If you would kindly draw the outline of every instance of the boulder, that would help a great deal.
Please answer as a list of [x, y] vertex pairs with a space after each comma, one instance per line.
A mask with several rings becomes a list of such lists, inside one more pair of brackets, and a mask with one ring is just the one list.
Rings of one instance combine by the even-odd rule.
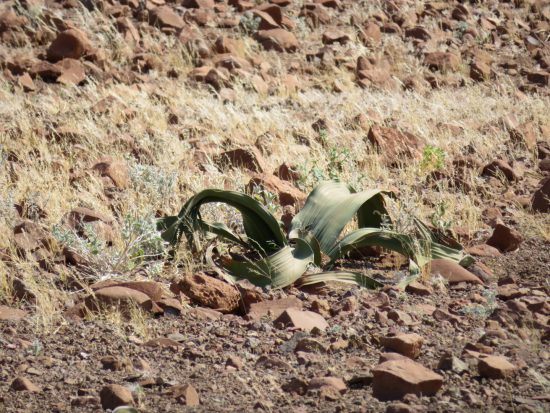
[[461, 64], [461, 60], [459, 56], [455, 54], [448, 52], [433, 52], [431, 53], [426, 53], [424, 59], [424, 63], [432, 70], [437, 70], [443, 72], [451, 71], [453, 72], [458, 70]]
[[409, 157], [419, 157], [421, 153], [422, 143], [420, 139], [413, 134], [392, 128], [384, 127], [377, 125], [372, 125], [367, 136], [368, 141], [379, 149], [385, 159], [393, 164], [397, 159], [401, 159]]
[[304, 330], [308, 332], [315, 328], [323, 331], [328, 328], [328, 324], [325, 319], [321, 315], [314, 312], [301, 310], [293, 308], [288, 308], [275, 320], [275, 323], [282, 323], [283, 325]]
[[150, 11], [149, 18], [150, 24], [155, 25], [162, 27], [177, 29], [182, 29], [185, 24], [184, 20], [169, 6], [159, 6]]
[[131, 391], [127, 388], [123, 386], [115, 384], [104, 386], [100, 392], [100, 398], [103, 409], [109, 409], [113, 410], [119, 406], [129, 406], [134, 404], [134, 400]]
[[516, 366], [509, 362], [505, 357], [493, 355], [489, 355], [480, 357], [478, 361], [478, 371], [481, 376], [486, 378], [493, 379], [502, 379], [507, 378], [514, 374], [516, 370]]
[[464, 282], [478, 284], [483, 284], [483, 282], [475, 275], [454, 261], [443, 259], [433, 259], [430, 264], [430, 271], [432, 276], [439, 275], [445, 279], [450, 283], [457, 283]]
[[74, 59], [79, 59], [92, 51], [92, 46], [85, 33], [77, 29], [72, 28], [59, 33], [55, 39], [50, 45], [47, 51], [47, 57], [49, 61], [54, 62], [67, 58]]
[[493, 233], [486, 243], [488, 245], [497, 248], [501, 253], [517, 250], [522, 242], [523, 238], [519, 232], [514, 229], [507, 226], [503, 224], [497, 224], [494, 228]]
[[385, 350], [393, 351], [406, 356], [413, 359], [417, 358], [420, 354], [421, 348], [424, 340], [421, 336], [415, 333], [405, 334], [407, 333], [400, 333], [394, 336], [384, 337], [380, 341]]
[[185, 276], [177, 285], [180, 291], [190, 298], [196, 304], [210, 308], [223, 313], [230, 313], [238, 309], [240, 304], [240, 295], [239, 291], [228, 283], [202, 273], [198, 273], [191, 275]]
[[259, 43], [267, 50], [274, 50], [280, 52], [295, 52], [299, 46], [298, 41], [294, 34], [284, 29], [278, 28], [279, 29], [264, 30], [260, 30], [257, 34], [256, 38]]
[[104, 157], [94, 164], [91, 170], [98, 172], [101, 177], [105, 178], [108, 185], [121, 189], [128, 187], [130, 181], [128, 167], [126, 163], [122, 160], [114, 159], [111, 157]]
[[381, 400], [392, 400], [401, 399], [407, 394], [412, 394], [426, 396], [434, 396], [443, 384], [443, 377], [426, 368], [420, 364], [406, 358], [396, 360], [389, 360], [379, 365], [373, 369], [373, 380], [372, 384], [374, 396]]
[[11, 384], [10, 388], [15, 391], [25, 391], [29, 392], [38, 393], [42, 391], [41, 388], [36, 385], [26, 377], [16, 377]]
[[129, 309], [133, 306], [142, 308], [148, 310], [152, 308], [152, 303], [150, 298], [144, 293], [133, 289], [120, 286], [113, 286], [96, 290], [93, 294], [87, 297], [84, 301], [86, 308], [92, 311], [96, 311], [104, 306], [114, 306], [124, 311]]
[[246, 186], [247, 191], [252, 193], [255, 187], [266, 190], [274, 194], [278, 195], [280, 205], [284, 207], [288, 205], [297, 206], [304, 203], [307, 197], [308, 196], [289, 182], [281, 179], [274, 175], [263, 173], [265, 174], [255, 174]]
[[289, 296], [289, 297], [278, 299], [258, 302], [250, 305], [247, 316], [250, 320], [258, 321], [264, 317], [267, 317], [271, 319], [276, 319], [286, 310], [290, 308], [302, 309], [303, 304], [301, 300], [294, 296]]

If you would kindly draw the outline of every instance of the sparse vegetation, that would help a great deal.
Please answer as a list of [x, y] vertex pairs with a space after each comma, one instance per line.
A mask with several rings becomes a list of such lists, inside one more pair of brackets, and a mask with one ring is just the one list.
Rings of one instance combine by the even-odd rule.
[[[548, 411], [546, 386], [550, 237], [549, 156], [550, 63], [547, 43], [550, 8], [544, 1], [465, 2], [316, 0], [299, 1], [153, 0], [4, 0], [0, 8], [0, 411], [222, 411], [398, 411], [407, 388], [406, 409], [417, 412], [436, 408], [442, 411]], [[429, 388], [400, 385], [390, 367], [415, 377], [428, 377]], [[408, 358], [380, 363], [385, 353], [398, 351]]]
[[[306, 274], [310, 266], [323, 267], [323, 256], [328, 256], [328, 268], [332, 267], [338, 259], [343, 258], [349, 253], [364, 247], [381, 247], [401, 253], [410, 260], [411, 281], [432, 258], [446, 258], [466, 265], [471, 263], [471, 258], [447, 244], [414, 217], [415, 234], [400, 233], [387, 228], [390, 224], [382, 190], [374, 190], [358, 192], [343, 183], [327, 182], [317, 186], [309, 196], [302, 210], [292, 219], [288, 240], [275, 217], [257, 200], [244, 194], [218, 190], [204, 190], [188, 200], [177, 216], [170, 216], [160, 219], [159, 224], [164, 239], [174, 245], [185, 235], [190, 247], [202, 251], [198, 243], [198, 233], [210, 233], [243, 248], [240, 260], [233, 257], [221, 257], [222, 265], [228, 272], [226, 279], [233, 281], [244, 279], [263, 287], [286, 287], [296, 282], [307, 284], [338, 280], [372, 288], [381, 284], [359, 273], [336, 271]], [[210, 223], [202, 219], [200, 206], [211, 203], [223, 203], [237, 209], [242, 216], [244, 234], [234, 233], [225, 223]], [[358, 229], [350, 232], [340, 239], [341, 232], [355, 217], [358, 223]], [[247, 257], [253, 251], [257, 257]]]

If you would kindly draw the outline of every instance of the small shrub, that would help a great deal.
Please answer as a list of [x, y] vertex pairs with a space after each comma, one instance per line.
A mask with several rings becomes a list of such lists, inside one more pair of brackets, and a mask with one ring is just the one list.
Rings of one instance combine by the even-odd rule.
[[444, 150], [435, 146], [427, 145], [424, 149], [420, 166], [423, 171], [428, 172], [437, 171], [442, 169], [445, 165], [446, 154]]

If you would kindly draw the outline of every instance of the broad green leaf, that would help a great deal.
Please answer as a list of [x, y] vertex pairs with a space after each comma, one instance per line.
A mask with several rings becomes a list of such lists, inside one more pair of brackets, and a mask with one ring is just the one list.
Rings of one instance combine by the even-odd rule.
[[212, 203], [223, 203], [235, 208], [241, 213], [245, 232], [247, 236], [247, 242], [261, 253], [265, 254], [283, 247], [288, 243], [276, 219], [257, 201], [246, 194], [232, 191], [209, 189], [200, 192], [188, 200], [179, 213], [176, 221], [171, 217], [161, 220], [159, 225], [164, 228], [163, 238], [173, 244], [178, 242], [182, 234], [186, 236], [189, 242], [193, 244], [195, 231], [208, 228], [218, 235], [223, 236], [236, 243], [236, 236], [230, 232], [226, 226], [222, 227], [218, 224], [210, 224], [203, 221], [200, 214], [200, 207], [205, 204]]
[[317, 283], [334, 281], [358, 285], [358, 286], [370, 289], [374, 289], [382, 286], [382, 284], [375, 280], [361, 273], [340, 271], [332, 271], [328, 272], [324, 272], [315, 274], [307, 274], [301, 277], [298, 281], [300, 285], [306, 285], [317, 284]]
[[309, 244], [312, 249], [314, 253], [314, 264], [319, 267], [322, 265], [322, 260], [321, 251], [319, 243], [315, 237], [312, 232], [304, 230], [299, 229], [289, 232], [289, 239], [295, 239], [299, 238], [305, 241]]
[[422, 268], [433, 259], [442, 258], [449, 259], [460, 263], [464, 256], [463, 252], [459, 250], [435, 243], [431, 239], [425, 240], [414, 238], [410, 235], [402, 234], [393, 231], [374, 228], [361, 228], [350, 233], [336, 244], [328, 254], [332, 262], [342, 257], [354, 249], [366, 246], [379, 246], [399, 253], [413, 260], [418, 267]]
[[178, 227], [176, 224], [178, 220], [178, 216], [167, 216], [161, 218], [157, 220], [157, 230], [161, 232], [163, 239], [173, 245], [177, 242], [179, 237], [177, 233]]
[[326, 182], [317, 186], [308, 197], [303, 209], [295, 216], [291, 224], [291, 231], [300, 230], [311, 231], [319, 243], [321, 250], [326, 253], [332, 249], [344, 227], [357, 215], [359, 226], [363, 227], [367, 226], [376, 227], [380, 226], [382, 219], [382, 215], [387, 215], [383, 197], [383, 190], [370, 190], [357, 193], [348, 185], [337, 182]]
[[310, 264], [314, 262], [314, 252], [308, 242], [300, 239], [294, 239], [292, 245], [287, 245], [271, 256], [255, 261], [239, 261], [233, 260], [226, 264], [224, 264], [224, 268], [229, 272], [231, 281], [235, 282], [241, 279], [246, 279], [255, 285], [263, 287], [282, 288], [292, 284], [302, 276]]

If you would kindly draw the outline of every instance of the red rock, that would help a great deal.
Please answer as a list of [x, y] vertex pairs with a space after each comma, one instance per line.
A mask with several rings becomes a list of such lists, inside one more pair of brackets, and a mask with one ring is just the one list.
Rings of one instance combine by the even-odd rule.
[[415, 333], [405, 334], [406, 333], [401, 333], [394, 336], [387, 337], [383, 337], [380, 341], [385, 350], [393, 351], [413, 359], [418, 357], [424, 340], [421, 336]]
[[230, 313], [238, 309], [240, 305], [240, 295], [238, 290], [234, 287], [227, 283], [205, 274], [197, 273], [197, 274], [185, 276], [177, 285], [180, 291], [190, 298], [195, 303], [215, 310], [224, 313]]
[[244, 48], [244, 46], [241, 40], [236, 39], [224, 36], [219, 36], [216, 40], [214, 45], [216, 53], [221, 53], [223, 54], [228, 53], [233, 55], [238, 56], [242, 55]]
[[224, 315], [220, 312], [209, 308], [196, 307], [191, 309], [186, 313], [192, 315], [196, 319], [208, 321], [214, 321], [220, 319]]
[[550, 172], [550, 158], [546, 158], [548, 159], [543, 159], [540, 161], [538, 166], [541, 171]]
[[276, 21], [270, 14], [258, 9], [253, 11], [253, 15], [259, 20], [259, 27], [258, 25], [259, 30], [268, 30], [280, 28], [280, 22], [282, 21], [282, 17], [283, 16], [279, 15], [279, 22]]
[[284, 163], [279, 166], [279, 167], [275, 173], [276, 176], [283, 180], [291, 182], [295, 182], [300, 180], [301, 176], [297, 169], [295, 167], [287, 165], [288, 164]]
[[518, 249], [523, 239], [519, 232], [502, 224], [497, 224], [494, 228], [493, 233], [487, 241], [487, 245], [492, 246], [496, 248], [501, 252], [509, 252]]
[[497, 177], [501, 175], [501, 174], [505, 176], [508, 181], [514, 181], [518, 179], [518, 176], [514, 169], [505, 161], [501, 160], [495, 160], [484, 167], [482, 172], [482, 176], [488, 176]]
[[337, 377], [328, 376], [326, 377], [318, 377], [311, 379], [308, 385], [308, 391], [313, 390], [320, 389], [326, 386], [332, 387], [340, 393], [343, 394], [347, 391], [347, 386], [341, 378]]
[[527, 122], [520, 125], [516, 125], [513, 127], [509, 127], [508, 130], [511, 140], [516, 143], [523, 144], [526, 148], [530, 150], [534, 150], [537, 144], [536, 140], [536, 136], [535, 125], [533, 122]]
[[372, 384], [374, 396], [381, 400], [390, 400], [401, 399], [407, 394], [413, 394], [425, 396], [434, 396], [443, 384], [443, 377], [426, 368], [420, 364], [408, 359], [404, 358], [399, 360], [391, 360], [383, 363], [374, 368], [373, 373], [373, 380]]
[[106, 215], [87, 208], [82, 207], [78, 207], [69, 212], [66, 217], [68, 225], [75, 229], [80, 228], [84, 224], [100, 221], [104, 223], [109, 225], [113, 223], [113, 218]]
[[15, 13], [15, 11], [10, 8], [0, 13], [0, 34], [6, 32], [7, 32], [21, 28], [28, 24], [28, 19]]
[[326, 346], [319, 341], [315, 339], [306, 337], [298, 341], [294, 350], [297, 353], [326, 353], [328, 350], [327, 346]]
[[123, 310], [127, 310], [133, 306], [138, 306], [147, 309], [151, 309], [151, 299], [145, 294], [136, 290], [119, 286], [113, 286], [99, 289], [85, 299], [85, 304], [88, 309], [94, 311], [103, 306], [115, 306]]
[[215, 4], [215, 0], [183, 0], [181, 3], [183, 7], [188, 8], [203, 8], [207, 9], [214, 8]]
[[124, 281], [111, 280], [93, 284], [89, 287], [94, 291], [109, 287], [120, 287], [129, 288], [140, 292], [148, 296], [152, 300], [157, 301], [162, 298], [163, 294], [162, 284], [157, 282], [149, 281]]
[[295, 394], [302, 395], [306, 393], [308, 385], [306, 381], [302, 379], [295, 377], [293, 377], [287, 382], [281, 386], [282, 390], [289, 393], [293, 393]]
[[157, 7], [150, 11], [150, 16], [149, 20], [151, 25], [159, 25], [160, 27], [164, 27], [176, 29], [182, 29], [185, 24], [184, 20], [169, 6], [161, 6]]
[[75, 59], [69, 58], [65, 58], [55, 64], [59, 69], [61, 73], [59, 77], [55, 80], [59, 83], [69, 85], [73, 84], [77, 85], [81, 83], [85, 80], [86, 76], [84, 65], [79, 61]]
[[260, 321], [264, 317], [268, 317], [273, 320], [277, 318], [288, 308], [302, 309], [303, 305], [301, 300], [294, 296], [289, 296], [289, 297], [267, 301], [263, 301], [251, 304], [248, 311], [247, 316], [250, 320]]
[[367, 45], [371, 44], [375, 45], [380, 43], [382, 34], [379, 25], [373, 22], [368, 22], [363, 28], [360, 32], [361, 40]]
[[133, 396], [130, 390], [120, 385], [114, 384], [104, 386], [100, 392], [101, 406], [105, 409], [114, 409], [119, 406], [130, 406], [134, 404]]
[[531, 204], [533, 211], [545, 213], [546, 212], [550, 212], [550, 178], [546, 178], [543, 182], [542, 186], [538, 189], [535, 192], [532, 199]]
[[10, 388], [15, 391], [26, 391], [36, 393], [38, 393], [42, 391], [40, 387], [39, 387], [33, 383], [27, 378], [23, 377], [17, 377], [11, 384]]
[[137, 29], [132, 22], [132, 20], [127, 17], [119, 17], [116, 21], [116, 26], [118, 31], [121, 32], [126, 42], [135, 44], [139, 44], [141, 37]]
[[502, 379], [507, 378], [513, 375], [516, 371], [516, 367], [505, 358], [506, 357], [489, 355], [487, 356], [481, 356], [478, 361], [478, 371], [481, 376], [486, 378], [493, 379]]
[[406, 292], [422, 296], [428, 296], [432, 294], [433, 290], [429, 287], [416, 281], [413, 281], [413, 282], [407, 285], [405, 289]]
[[32, 79], [29, 74], [25, 72], [23, 75], [19, 76], [17, 81], [18, 81], [19, 86], [26, 92], [28, 92], [36, 90], [36, 87]]
[[469, 11], [466, 6], [462, 4], [457, 4], [453, 10], [452, 9], [451, 15], [453, 19], [461, 21], [465, 21], [469, 18], [470, 14]]
[[55, 81], [63, 73], [60, 67], [56, 65], [49, 62], [43, 61], [38, 61], [31, 66], [29, 72], [32, 77], [37, 76], [41, 78], [45, 81]]
[[482, 82], [490, 79], [491, 75], [491, 67], [486, 63], [482, 61], [474, 60], [470, 66], [470, 76], [474, 81]]
[[317, 4], [321, 5], [328, 8], [340, 8], [341, 6], [341, 4], [339, 0], [314, 0], [314, 3]]
[[129, 184], [130, 179], [129, 178], [128, 166], [124, 161], [111, 158], [112, 157], [106, 157], [99, 160], [92, 168], [92, 170], [97, 171], [101, 176], [109, 179], [109, 183], [115, 187], [122, 189], [126, 188]]
[[427, 41], [431, 39], [431, 35], [430, 34], [426, 28], [422, 26], [416, 26], [405, 30], [405, 37], [410, 37], [424, 41]]
[[432, 276], [439, 275], [446, 279], [450, 283], [455, 283], [466, 282], [478, 284], [483, 284], [483, 282], [476, 276], [467, 270], [463, 267], [453, 261], [442, 259], [436, 259], [431, 261], [430, 266], [430, 271]]
[[229, 84], [229, 79], [222, 70], [217, 70], [209, 66], [203, 66], [194, 69], [189, 73], [189, 77], [197, 81], [203, 82], [212, 86], [217, 90], [221, 89]]
[[245, 71], [251, 71], [252, 67], [248, 61], [239, 57], [226, 53], [224, 54], [219, 54], [213, 58], [213, 64], [217, 67], [223, 67], [232, 72], [236, 72], [235, 69], [241, 69]]
[[91, 52], [92, 50], [92, 46], [85, 33], [76, 29], [68, 29], [58, 34], [55, 40], [52, 42], [47, 51], [48, 60], [55, 62], [67, 58], [78, 59]]
[[322, 316], [316, 313], [309, 311], [304, 311], [293, 308], [288, 308], [275, 320], [275, 323], [281, 323], [288, 326], [308, 331], [310, 331], [314, 328], [324, 331], [328, 326], [328, 324]]
[[420, 139], [411, 133], [401, 131], [396, 129], [373, 125], [369, 130], [367, 138], [372, 144], [379, 148], [385, 159], [391, 162], [393, 162], [404, 157], [419, 157], [422, 144]]
[[246, 186], [248, 192], [252, 193], [255, 187], [266, 190], [270, 192], [278, 195], [279, 202], [281, 206], [291, 205], [296, 206], [305, 202], [307, 195], [298, 189], [293, 185], [287, 181], [283, 181], [274, 175], [268, 174], [255, 174]]
[[247, 0], [228, 0], [228, 4], [235, 7], [239, 12], [241, 12], [253, 9], [255, 7], [255, 3]]
[[226, 367], [230, 367], [235, 369], [238, 370], [242, 370], [244, 367], [244, 363], [241, 358], [235, 355], [229, 355], [228, 359], [226, 361]]
[[19, 309], [8, 307], [9, 306], [0, 305], [0, 321], [18, 321], [26, 317], [28, 313], [26, 311]]
[[546, 86], [550, 85], [550, 72], [546, 71], [529, 71], [531, 72], [527, 72], [526, 76], [528, 81], [542, 86]]
[[497, 257], [501, 255], [500, 251], [496, 248], [488, 245], [486, 244], [478, 244], [480, 245], [475, 245], [466, 249], [467, 253], [473, 256], [488, 257]]
[[380, 28], [381, 32], [389, 34], [399, 34], [401, 33], [401, 29], [399, 25], [397, 23], [393, 22], [390, 21], [383, 24]]
[[38, 224], [29, 220], [24, 220], [16, 224], [13, 229], [15, 245], [19, 250], [27, 252], [33, 252], [43, 247], [48, 249], [52, 242], [50, 235]]
[[265, 95], [264, 96], [269, 94], [269, 84], [265, 81], [264, 81], [262, 77], [257, 75], [253, 75], [250, 79], [251, 84], [255, 91], [261, 95]]
[[434, 52], [425, 54], [424, 62], [430, 69], [444, 72], [451, 71], [457, 71], [461, 63], [460, 57], [452, 53], [444, 52]]
[[283, 9], [277, 5], [270, 2], [272, 4], [265, 4], [259, 5], [255, 10], [260, 11], [267, 14], [268, 15], [275, 21], [277, 25], [281, 25], [283, 21], [284, 18], [283, 13]]
[[200, 405], [200, 399], [198, 394], [196, 390], [193, 386], [189, 384], [183, 385], [177, 385], [170, 387], [167, 391], [167, 393], [177, 400], [179, 404], [185, 405], [191, 407], [195, 407]]
[[298, 48], [298, 41], [296, 37], [290, 32], [284, 29], [273, 29], [269, 30], [260, 30], [257, 34], [257, 39], [260, 44], [267, 50], [275, 50], [281, 52], [295, 52]]
[[338, 30], [328, 30], [324, 32], [322, 36], [322, 40], [323, 44], [327, 44], [328, 45], [335, 43], [344, 44], [348, 43], [351, 39], [349, 35], [345, 33]]
[[221, 167], [222, 166], [228, 165], [235, 168], [242, 168], [247, 169], [253, 172], [257, 172], [264, 173], [267, 169], [266, 163], [260, 151], [254, 147], [251, 147], [246, 149], [242, 148], [227, 151], [222, 153], [218, 156], [214, 160], [217, 165]]

